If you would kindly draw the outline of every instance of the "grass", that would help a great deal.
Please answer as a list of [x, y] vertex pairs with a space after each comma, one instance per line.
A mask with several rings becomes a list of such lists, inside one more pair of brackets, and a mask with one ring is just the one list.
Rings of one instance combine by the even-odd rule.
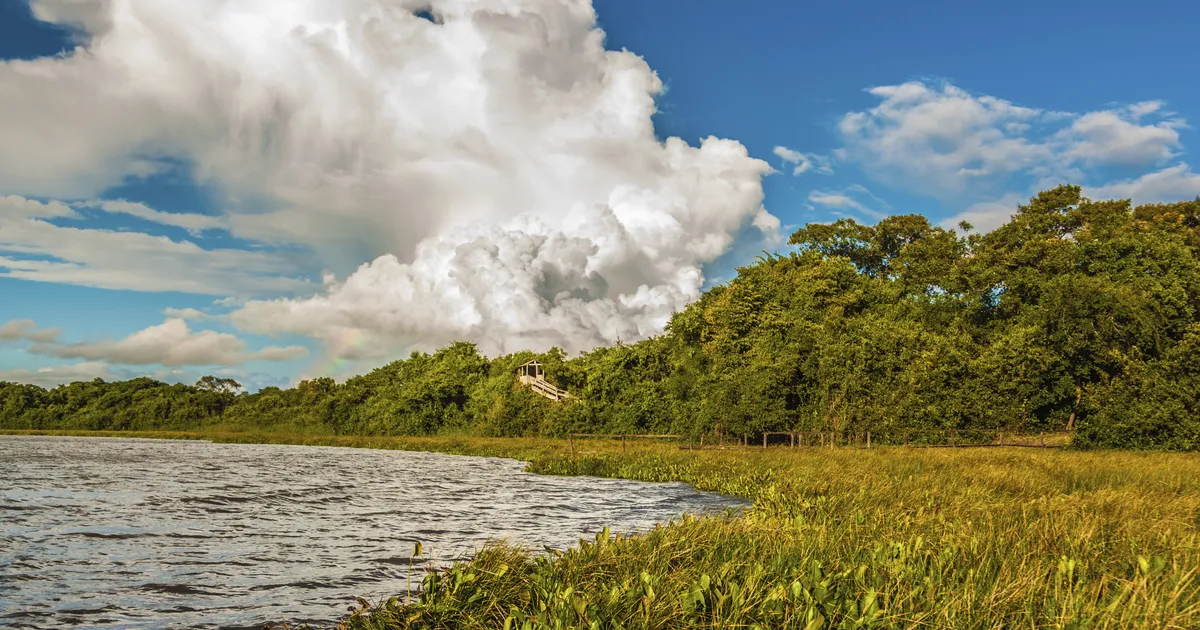
[[566, 441], [459, 438], [385, 438], [235, 434], [153, 434], [146, 437], [199, 437], [228, 442], [267, 442], [391, 448], [512, 457], [527, 460], [531, 471], [548, 474], [584, 474], [652, 481], [684, 481], [698, 488], [751, 498], [755, 505], [747, 514], [683, 519], [634, 538], [601, 534], [564, 553], [547, 555], [505, 545], [487, 546], [472, 560], [426, 576], [419, 599], [406, 604], [400, 597], [363, 608], [341, 622], [345, 629], [442, 628], [1200, 628], [1200, 456], [1193, 454], [1058, 451], [1009, 448], [965, 449], [787, 449], [683, 450], [666, 445], [578, 442], [574, 459]]

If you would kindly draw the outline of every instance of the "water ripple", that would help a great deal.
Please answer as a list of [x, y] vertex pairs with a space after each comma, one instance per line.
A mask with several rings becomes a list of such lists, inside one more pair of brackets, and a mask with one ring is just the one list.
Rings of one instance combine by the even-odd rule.
[[[410, 567], [418, 572], [469, 556], [489, 539], [507, 539], [534, 548], [564, 548], [608, 525], [616, 531], [639, 531], [683, 514], [713, 511], [741, 505], [737, 500], [700, 492], [681, 484], [650, 484], [608, 479], [544, 477], [523, 473], [519, 461], [425, 453], [272, 445], [227, 445], [196, 442], [0, 436], [0, 626], [17, 628], [257, 628], [268, 622], [332, 621], [342, 615], [357, 595], [374, 601], [406, 590]], [[412, 559], [413, 545], [420, 541], [427, 556]]]

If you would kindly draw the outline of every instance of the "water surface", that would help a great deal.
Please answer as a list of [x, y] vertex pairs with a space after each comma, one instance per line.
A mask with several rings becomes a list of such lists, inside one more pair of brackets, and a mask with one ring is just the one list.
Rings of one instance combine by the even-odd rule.
[[656, 484], [582, 477], [552, 477], [527, 474], [515, 460], [362, 449], [145, 440], [0, 436], [0, 627], [257, 628], [268, 622], [317, 622], [324, 626], [343, 615], [356, 595], [374, 601], [406, 591], [413, 544], [419, 540], [434, 564], [467, 557], [489, 539], [504, 538], [536, 548], [565, 548], [607, 526], [622, 532], [640, 531], [688, 512], [696, 514], [744, 504], [738, 500], [698, 491], [684, 484]]

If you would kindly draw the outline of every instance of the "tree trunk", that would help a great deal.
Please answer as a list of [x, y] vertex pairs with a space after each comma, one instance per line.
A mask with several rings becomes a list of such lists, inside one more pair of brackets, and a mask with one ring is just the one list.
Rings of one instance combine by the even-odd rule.
[[1072, 411], [1069, 417], [1066, 429], [1069, 432], [1073, 431], [1076, 417], [1082, 394], [1081, 386], [1077, 385], [1075, 389], [1076, 395]]

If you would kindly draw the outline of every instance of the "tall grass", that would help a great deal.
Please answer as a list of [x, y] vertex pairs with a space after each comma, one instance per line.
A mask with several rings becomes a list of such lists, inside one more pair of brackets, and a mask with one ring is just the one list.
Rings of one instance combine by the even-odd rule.
[[560, 449], [532, 460], [530, 471], [553, 474], [590, 474], [653, 481], [684, 481], [702, 489], [744, 496], [756, 502], [749, 514], [684, 519], [636, 537], [600, 535], [560, 555], [540, 555], [502, 544], [486, 548], [471, 561], [427, 577], [419, 601], [406, 605], [398, 600], [362, 610], [342, 624], [346, 628], [964, 628], [1200, 628], [1200, 457], [1189, 455], [1067, 452], [1013, 449], [908, 450], [904, 449], [683, 451], [662, 446], [598, 447], [574, 460]]
[[631, 538], [603, 533], [566, 552], [545, 554], [502, 544], [485, 547], [472, 560], [426, 576], [418, 600], [401, 597], [360, 609], [340, 624], [347, 629], [432, 628], [1200, 628], [1200, 455], [1012, 449], [782, 449], [683, 450], [670, 446], [576, 442], [574, 453], [564, 441], [460, 438], [374, 438], [227, 433], [172, 435], [216, 440], [388, 448], [513, 457], [528, 461], [530, 472], [686, 482], [699, 488], [753, 499], [754, 507], [745, 514], [685, 518]]

